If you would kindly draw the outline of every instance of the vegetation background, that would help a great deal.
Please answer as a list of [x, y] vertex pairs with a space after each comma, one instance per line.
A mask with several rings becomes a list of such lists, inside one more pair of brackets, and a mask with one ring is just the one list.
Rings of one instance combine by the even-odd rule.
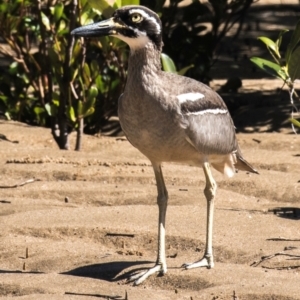
[[[211, 72], [219, 58], [225, 53], [233, 58], [231, 67], [243, 59], [245, 61], [250, 58], [246, 53], [241, 59], [241, 49], [237, 50], [232, 46], [240, 37], [241, 30], [250, 24], [244, 23], [247, 13], [254, 1], [250, 0], [171, 1], [127, 0], [46, 0], [4, 0], [0, 5], [0, 68], [0, 115], [8, 119], [16, 120], [33, 125], [50, 127], [52, 135], [60, 149], [69, 149], [69, 135], [72, 131], [77, 130], [75, 149], [80, 151], [82, 133], [118, 135], [121, 131], [117, 118], [117, 101], [126, 81], [126, 73], [128, 53], [128, 48], [121, 40], [105, 37], [94, 39], [74, 39], [69, 32], [79, 26], [110, 17], [114, 10], [122, 5], [135, 4], [145, 5], [158, 13], [162, 20], [164, 47], [163, 66], [166, 71], [179, 72], [196, 79], [208, 83], [216, 76]], [[225, 76], [229, 80], [220, 91], [232, 112], [244, 104], [232, 94], [242, 86], [241, 76], [234, 70], [228, 69]], [[246, 36], [241, 39], [247, 47], [253, 47], [253, 37]], [[299, 7], [293, 7], [292, 10], [299, 11]], [[247, 68], [254, 72], [253, 65]], [[262, 21], [256, 20], [256, 27]], [[294, 47], [299, 49], [297, 40]], [[245, 69], [245, 73], [250, 71]]]

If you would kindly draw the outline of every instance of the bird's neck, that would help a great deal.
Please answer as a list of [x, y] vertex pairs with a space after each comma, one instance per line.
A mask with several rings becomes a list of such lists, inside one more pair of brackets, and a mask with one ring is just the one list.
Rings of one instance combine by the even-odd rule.
[[160, 52], [153, 43], [147, 43], [143, 48], [135, 49], [130, 49], [130, 55], [128, 65], [128, 80], [139, 81], [134, 83], [136, 84], [139, 82], [142, 84], [146, 82], [154, 82], [156, 78], [158, 78], [161, 71], [161, 65]]

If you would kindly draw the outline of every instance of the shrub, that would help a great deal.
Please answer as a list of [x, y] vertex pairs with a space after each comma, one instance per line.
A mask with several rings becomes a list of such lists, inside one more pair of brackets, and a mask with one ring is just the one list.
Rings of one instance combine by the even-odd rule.
[[299, 20], [292, 35], [286, 51], [283, 56], [282, 54], [281, 56], [280, 49], [283, 34], [289, 30], [282, 30], [279, 35], [276, 41], [271, 40], [267, 37], [259, 37], [258, 39], [262, 41], [266, 46], [275, 62], [261, 58], [257, 57], [252, 57], [251, 61], [267, 73], [282, 80], [289, 88], [290, 100], [293, 107], [291, 119], [293, 130], [294, 129], [294, 125], [300, 127], [300, 121], [294, 118], [294, 110], [298, 112], [298, 110], [294, 103], [294, 96], [299, 100], [299, 95], [296, 93], [294, 84], [296, 80], [300, 80], [300, 22]]
[[[35, 125], [50, 126], [52, 134], [60, 149], [69, 149], [68, 135], [71, 131], [77, 130], [76, 150], [80, 149], [82, 131], [93, 134], [100, 132], [109, 124], [109, 119], [117, 114], [117, 100], [123, 89], [126, 79], [128, 48], [122, 41], [114, 38], [103, 37], [98, 39], [74, 39], [69, 32], [76, 27], [110, 17], [113, 11], [120, 6], [131, 4], [139, 4], [140, 0], [55, 0], [51, 1], [31, 0], [3, 0], [0, 6], [0, 37], [4, 41], [0, 46], [0, 52], [10, 62], [0, 73], [0, 109], [6, 117]], [[164, 6], [164, 1], [141, 0], [141, 4], [148, 6], [157, 12], [161, 17], [163, 25], [165, 52], [174, 59], [175, 65], [181, 69], [178, 73], [183, 74], [188, 71], [188, 75], [199, 80], [207, 80], [214, 52], [218, 44], [232, 26], [237, 23], [241, 25], [246, 12], [254, 0], [211, 0], [204, 4], [199, 1], [194, 1], [188, 6], [180, 7], [180, 0], [170, 0], [170, 6]], [[166, 55], [162, 57], [164, 70], [176, 71], [173, 61]], [[120, 131], [119, 125], [109, 132], [114, 135]]]

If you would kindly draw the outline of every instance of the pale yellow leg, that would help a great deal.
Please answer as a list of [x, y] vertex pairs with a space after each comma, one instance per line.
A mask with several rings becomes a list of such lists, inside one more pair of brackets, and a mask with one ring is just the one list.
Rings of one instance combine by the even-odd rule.
[[168, 198], [168, 193], [165, 185], [160, 163], [159, 164], [152, 163], [155, 175], [157, 186], [158, 195], [157, 200], [159, 211], [158, 237], [158, 253], [157, 260], [155, 266], [143, 272], [140, 272], [130, 277], [128, 281], [134, 281], [134, 285], [139, 285], [151, 275], [156, 273], [165, 274], [167, 270], [165, 251], [165, 223], [167, 206]]
[[187, 263], [182, 266], [186, 269], [190, 269], [194, 268], [201, 267], [213, 268], [214, 266], [213, 254], [212, 245], [213, 227], [214, 205], [214, 201], [217, 189], [217, 185], [212, 175], [209, 162], [205, 162], [203, 165], [203, 168], [206, 180], [206, 185], [204, 191], [205, 196], [207, 201], [207, 216], [206, 239], [206, 246], [205, 253], [202, 259], [193, 263]]

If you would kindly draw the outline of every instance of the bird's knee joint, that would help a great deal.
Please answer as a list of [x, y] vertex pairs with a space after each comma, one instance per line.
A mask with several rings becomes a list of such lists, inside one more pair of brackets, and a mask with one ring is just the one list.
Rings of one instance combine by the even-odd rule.
[[160, 205], [167, 205], [168, 201], [168, 194], [163, 194], [165, 195], [158, 195], [157, 200], [157, 204]]
[[209, 200], [213, 200], [213, 199], [215, 196], [217, 188], [217, 186], [215, 183], [210, 186], [206, 186], [204, 190], [204, 193], [207, 199]]

